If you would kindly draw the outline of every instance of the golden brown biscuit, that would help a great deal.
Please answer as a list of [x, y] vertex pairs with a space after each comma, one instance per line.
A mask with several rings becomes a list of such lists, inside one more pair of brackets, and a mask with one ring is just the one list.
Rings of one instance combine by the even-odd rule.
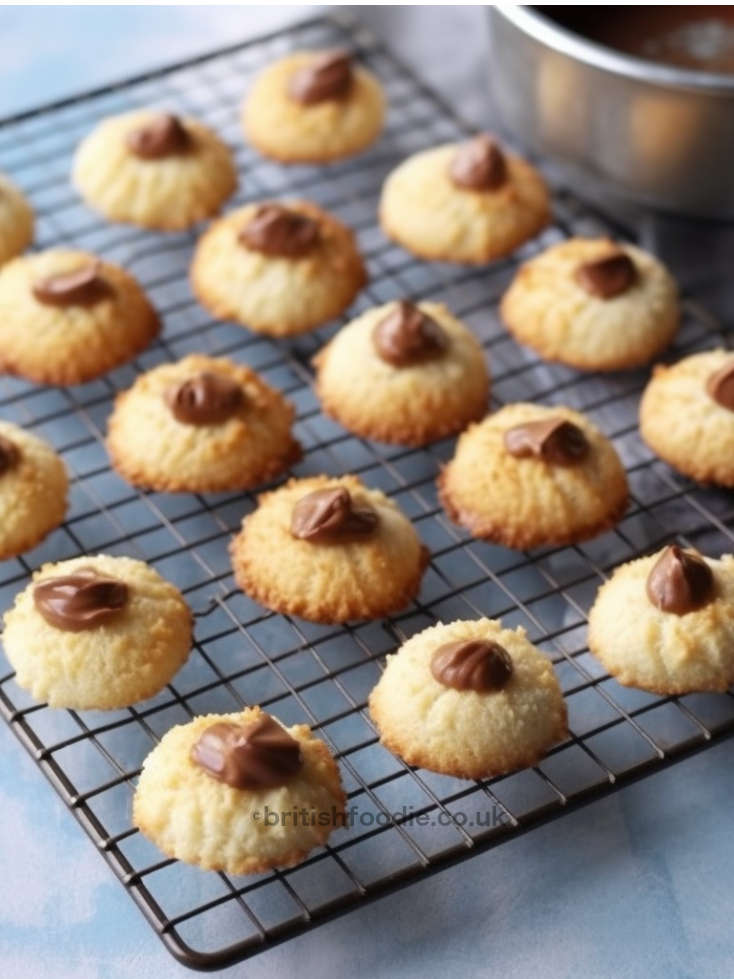
[[520, 267], [501, 304], [501, 316], [517, 341], [534, 349], [541, 357], [584, 370], [615, 370], [636, 367], [648, 362], [670, 343], [678, 329], [679, 315], [676, 285], [665, 267], [652, 256], [631, 244], [617, 244], [607, 238], [591, 239], [573, 238], [553, 246]]
[[507, 630], [498, 620], [483, 619], [472, 621], [459, 621], [433, 626], [411, 637], [387, 661], [385, 671], [369, 698], [369, 711], [379, 731], [381, 743], [409, 764], [461, 778], [486, 778], [535, 764], [553, 744], [567, 737], [567, 716], [565, 703], [550, 661], [527, 640], [524, 629]]
[[562, 546], [598, 535], [615, 524], [625, 511], [628, 495], [626, 473], [612, 444], [585, 416], [566, 407], [519, 403], [509, 405], [469, 428], [459, 438], [454, 457], [444, 468], [439, 478], [439, 496], [449, 516], [476, 536], [516, 549], [530, 549], [541, 546]]
[[233, 319], [255, 332], [280, 337], [303, 333], [337, 316], [349, 306], [366, 281], [365, 269], [351, 231], [329, 214], [308, 201], [293, 201], [245, 205], [213, 223], [198, 243], [191, 268], [192, 287], [200, 302], [217, 318]]
[[244, 103], [242, 121], [246, 138], [262, 153], [285, 163], [323, 163], [358, 154], [376, 140], [382, 128], [385, 110], [382, 88], [374, 75], [340, 52], [310, 52], [295, 52], [268, 66], [257, 78]]
[[75, 187], [88, 204], [110, 220], [128, 222], [148, 228], [162, 230], [181, 230], [217, 213], [224, 202], [236, 189], [237, 175], [232, 154], [213, 131], [195, 119], [144, 109], [104, 119], [83, 141], [75, 154], [72, 178]]
[[425, 302], [415, 305], [404, 302], [393, 302], [369, 310], [342, 328], [316, 357], [316, 391], [326, 413], [360, 436], [398, 444], [421, 445], [459, 431], [486, 413], [489, 390], [489, 377], [482, 349], [471, 332], [441, 304]]
[[131, 389], [118, 395], [108, 425], [107, 445], [114, 468], [131, 484], [168, 492], [213, 492], [252, 488], [280, 474], [301, 456], [300, 446], [291, 433], [293, 406], [249, 368], [223, 359], [191, 354], [177, 363], [164, 364], [138, 377]]
[[67, 505], [68, 476], [62, 460], [46, 442], [15, 425], [5, 421], [0, 421], [0, 560], [4, 560], [34, 547], [63, 521]]
[[160, 329], [158, 317], [137, 281], [122, 268], [83, 251], [56, 249], [16, 258], [0, 268], [0, 368], [39, 383], [65, 385], [87, 382], [128, 361], [150, 344]]
[[[167, 855], [209, 870], [223, 870], [233, 874], [253, 874], [300, 863], [314, 847], [324, 844], [334, 828], [344, 825], [345, 798], [337, 765], [325, 743], [314, 736], [305, 724], [286, 728], [256, 706], [238, 713], [201, 716], [169, 730], [145, 760], [133, 801], [133, 823]], [[197, 762], [196, 758], [222, 765], [219, 777]], [[272, 777], [278, 767], [282, 775]]]
[[321, 476], [292, 480], [282, 487], [259, 497], [259, 508], [246, 517], [230, 548], [236, 583], [251, 597], [272, 610], [317, 622], [334, 623], [381, 617], [401, 610], [417, 593], [428, 556], [412, 525], [395, 504], [378, 490], [366, 488], [355, 476], [338, 477]]
[[[537, 234], [548, 223], [550, 211], [547, 188], [539, 172], [520, 157], [506, 152], [484, 136], [468, 144], [454, 143], [419, 152], [402, 162], [388, 177], [383, 186], [379, 209], [380, 224], [386, 235], [420, 258], [470, 264], [483, 264], [506, 255]], [[498, 164], [492, 149], [500, 154]]]
[[730, 369], [734, 377], [734, 354], [724, 348], [688, 356], [672, 366], [657, 365], [643, 393], [640, 405], [640, 434], [653, 451], [673, 467], [696, 481], [734, 487], [734, 382], [729, 377]]
[[601, 586], [589, 614], [589, 647], [608, 672], [622, 684], [666, 695], [683, 694], [698, 691], [725, 691], [734, 681], [734, 557], [726, 554], [719, 559], [705, 558], [695, 552], [673, 547], [619, 566], [608, 581]]
[[32, 209], [22, 193], [4, 174], [0, 173], [0, 265], [23, 252], [33, 239], [34, 225], [34, 218]]
[[46, 700], [50, 706], [80, 709], [111, 709], [125, 707], [154, 695], [168, 683], [187, 658], [191, 643], [192, 615], [180, 592], [144, 562], [125, 557], [98, 555], [80, 557], [54, 564], [47, 564], [34, 574], [32, 582], [17, 596], [13, 607], [5, 614], [3, 640], [5, 652], [16, 673], [16, 682], [40, 701]]

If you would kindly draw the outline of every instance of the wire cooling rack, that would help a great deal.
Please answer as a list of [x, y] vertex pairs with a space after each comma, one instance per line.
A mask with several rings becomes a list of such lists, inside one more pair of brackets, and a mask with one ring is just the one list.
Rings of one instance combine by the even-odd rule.
[[[663, 698], [621, 687], [587, 654], [585, 613], [611, 568], [676, 536], [714, 555], [732, 549], [734, 497], [681, 480], [644, 448], [635, 425], [644, 372], [597, 376], [545, 364], [513, 342], [498, 322], [497, 301], [520, 261], [572, 233], [609, 233], [635, 238], [560, 190], [555, 196], [555, 224], [508, 260], [477, 271], [419, 262], [385, 240], [376, 225], [376, 201], [385, 173], [407, 154], [468, 131], [447, 105], [366, 32], [331, 19], [320, 19], [0, 122], [0, 163], [28, 193], [38, 215], [37, 248], [74, 244], [124, 264], [141, 280], [165, 320], [163, 336], [133, 363], [83, 387], [48, 389], [7, 377], [0, 378], [0, 414], [53, 442], [72, 473], [71, 505], [65, 525], [33, 552], [0, 565], [0, 608], [5, 609], [41, 562], [101, 551], [143, 558], [183, 590], [196, 613], [196, 644], [189, 661], [160, 695], [133, 708], [109, 712], [52, 710], [31, 700], [2, 665], [0, 708], [10, 727], [50, 781], [170, 951], [189, 967], [219, 968], [285, 940], [376, 896], [493, 845], [699, 748], [734, 729], [734, 699], [730, 694]], [[193, 301], [186, 277], [195, 234], [158, 234], [103, 222], [81, 205], [69, 184], [70, 157], [80, 138], [106, 114], [156, 103], [203, 118], [235, 148], [242, 183], [234, 203], [284, 194], [301, 194], [334, 211], [356, 230], [371, 276], [355, 310], [402, 296], [443, 300], [476, 331], [491, 359], [494, 406], [517, 400], [563, 403], [584, 411], [612, 438], [628, 470], [633, 503], [616, 529], [584, 545], [522, 554], [472, 540], [444, 517], [437, 503], [434, 476], [453, 450], [451, 439], [422, 449], [388, 448], [351, 436], [322, 415], [311, 388], [310, 358], [335, 330], [337, 324], [291, 342], [273, 342], [212, 318]], [[358, 472], [367, 484], [385, 490], [410, 515], [433, 555], [418, 601], [387, 621], [326, 628], [266, 612], [234, 588], [227, 552], [228, 539], [255, 504], [254, 494], [172, 495], [134, 491], [110, 470], [102, 440], [113, 397], [142, 371], [197, 350], [249, 363], [297, 405], [297, 435], [307, 451], [295, 474]], [[248, 878], [198, 870], [165, 858], [131, 826], [131, 798], [142, 760], [169, 727], [204, 712], [230, 711], [259, 702], [287, 724], [309, 723], [339, 757], [353, 818], [298, 868]], [[379, 745], [364, 705], [385, 653], [432, 622], [486, 615], [523, 627], [551, 656], [568, 704], [571, 736], [535, 768], [479, 783], [410, 769]], [[353, 161], [322, 168], [284, 168], [263, 160], [242, 143], [237, 107], [254, 72], [289, 49], [350, 44], [383, 82], [391, 105], [386, 133], [376, 148]], [[716, 323], [694, 304], [686, 304], [686, 319], [670, 358], [725, 342]]]

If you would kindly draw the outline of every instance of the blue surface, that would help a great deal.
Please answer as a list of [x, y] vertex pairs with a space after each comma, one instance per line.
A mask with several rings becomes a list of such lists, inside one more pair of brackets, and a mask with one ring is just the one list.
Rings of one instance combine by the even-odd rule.
[[2, 83], [0, 87], [0, 117], [11, 113], [172, 62], [276, 28], [291, 19], [309, 15], [304, 7], [259, 7], [248, 9], [233, 7], [166, 7], [160, 6], [124, 7], [108, 6], [0, 7], [0, 34], [3, 52]]
[[[731, 977], [731, 908], [734, 895], [731, 800], [734, 793], [733, 744], [729, 741], [471, 860], [225, 972], [258, 977], [297, 975], [301, 979], [351, 975], [357, 962], [362, 976], [423, 978], [459, 971], [521, 979], [530, 975], [662, 979]], [[4, 724], [0, 729], [0, 861], [6, 898], [0, 912], [0, 960], [4, 979], [51, 976], [55, 979], [155, 979], [192, 975], [171, 960], [109, 870]]]
[[[533, 975], [664, 979], [732, 976], [730, 909], [734, 900], [734, 853], [731, 848], [732, 742], [725, 743], [487, 853], [228, 971], [227, 975], [325, 977], [359, 973], [372, 977], [430, 977], [461, 970], [513, 979]], [[0, 725], [0, 865], [6, 898], [0, 907], [0, 973], [3, 978], [146, 979], [192, 975], [172, 961], [110, 871], [8, 730]], [[4, 76], [0, 99], [0, 114], [229, 41], [293, 15], [286, 10], [215, 8], [5, 8], [0, 9]], [[399, 38], [424, 53], [426, 73], [453, 93], [449, 72], [469, 73], [471, 56], [440, 66], [431, 54], [443, 32], [413, 21], [409, 31], [403, 8]], [[481, 11], [439, 10], [429, 16], [445, 18], [446, 32], [460, 21], [481, 44]], [[81, 36], [95, 57], [73, 58]]]

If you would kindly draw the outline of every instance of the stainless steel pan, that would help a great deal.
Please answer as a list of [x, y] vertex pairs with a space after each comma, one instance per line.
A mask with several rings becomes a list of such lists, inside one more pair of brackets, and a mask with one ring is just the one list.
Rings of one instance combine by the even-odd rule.
[[712, 74], [661, 65], [619, 53], [564, 29], [533, 8], [500, 4], [490, 8], [491, 28], [490, 68], [493, 98], [502, 123], [528, 148], [557, 160], [581, 183], [683, 215], [734, 219], [734, 75]]

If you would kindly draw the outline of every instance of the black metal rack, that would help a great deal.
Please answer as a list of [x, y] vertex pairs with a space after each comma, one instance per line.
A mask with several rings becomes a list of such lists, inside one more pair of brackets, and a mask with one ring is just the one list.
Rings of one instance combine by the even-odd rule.
[[[162, 694], [133, 708], [110, 712], [59, 711], [33, 702], [5, 669], [0, 679], [0, 711], [171, 952], [188, 966], [212, 970], [243, 959], [410, 881], [465, 858], [690, 753], [734, 730], [734, 699], [730, 694], [664, 698], [621, 687], [603, 672], [585, 647], [585, 614], [601, 581], [615, 565], [676, 536], [714, 554], [732, 549], [734, 497], [682, 481], [644, 447], [636, 431], [637, 404], [646, 372], [594, 376], [543, 363], [511, 340], [498, 321], [496, 304], [519, 262], [566, 235], [603, 232], [635, 237], [559, 190], [553, 227], [510, 259], [479, 271], [419, 262], [384, 239], [376, 225], [376, 203], [383, 177], [406, 154], [468, 131], [451, 109], [369, 34], [340, 20], [321, 17], [264, 37], [0, 121], [0, 164], [28, 193], [38, 216], [37, 249], [74, 244], [123, 264], [141, 280], [165, 320], [163, 336], [133, 363], [91, 384], [69, 389], [40, 388], [10, 377], [0, 378], [0, 413], [53, 442], [72, 473], [71, 507], [63, 527], [34, 551], [0, 566], [0, 607], [6, 608], [41, 562], [101, 551], [142, 557], [182, 588], [197, 615], [196, 644], [189, 661]], [[355, 228], [371, 276], [356, 309], [401, 296], [441, 299], [476, 330], [491, 359], [494, 404], [520, 400], [564, 403], [584, 411], [612, 437], [628, 469], [633, 504], [616, 529], [584, 545], [523, 554], [474, 541], [448, 521], [437, 504], [434, 480], [439, 466], [453, 451], [450, 439], [423, 449], [387, 448], [353, 437], [323, 416], [311, 390], [309, 361], [336, 326], [287, 342], [273, 342], [228, 323], [213, 322], [191, 297], [186, 275], [195, 234], [158, 234], [103, 222], [81, 205], [69, 183], [71, 153], [81, 137], [105, 115], [146, 104], [161, 104], [204, 118], [235, 148], [242, 180], [235, 202], [285, 194], [309, 196]], [[194, 351], [242, 359], [288, 395], [298, 408], [297, 434], [307, 451], [295, 474], [354, 472], [389, 493], [412, 518], [433, 555], [418, 601], [388, 621], [325, 628], [265, 612], [233, 587], [226, 542], [255, 504], [254, 494], [176, 496], [134, 491], [110, 470], [102, 439], [113, 398], [143, 370]], [[260, 702], [286, 723], [309, 722], [336, 752], [356, 818], [299, 867], [249, 878], [199, 871], [166, 858], [130, 826], [130, 801], [142, 760], [165, 730], [199, 713], [230, 710]], [[571, 736], [535, 768], [484, 782], [468, 782], [409, 768], [379, 745], [364, 705], [385, 653], [433, 621], [485, 615], [523, 626], [550, 653], [569, 706]], [[386, 133], [376, 148], [353, 161], [321, 168], [284, 168], [259, 158], [241, 139], [238, 105], [253, 73], [286, 50], [349, 43], [382, 80], [391, 106]], [[690, 302], [671, 358], [725, 341], [716, 322]]]

